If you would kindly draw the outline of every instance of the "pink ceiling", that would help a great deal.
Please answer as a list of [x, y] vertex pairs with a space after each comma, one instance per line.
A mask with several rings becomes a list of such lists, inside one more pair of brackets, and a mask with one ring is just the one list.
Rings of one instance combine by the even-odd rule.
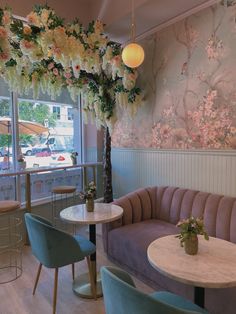
[[[64, 17], [67, 21], [71, 21], [77, 16], [83, 24], [87, 24], [90, 21], [97, 18], [101, 20], [107, 25], [106, 28], [107, 33], [115, 40], [122, 42], [129, 40], [130, 30], [131, 8], [131, 0], [46, 0], [1, 0], [1, 6], [8, 5], [13, 9], [13, 13], [20, 16], [26, 16], [31, 10], [34, 4], [43, 4], [46, 2], [50, 7], [54, 8], [58, 15]], [[204, 7], [219, 1], [217, 0], [135, 0], [135, 6], [136, 34], [141, 35], [154, 28], [165, 23], [194, 10], [196, 12]]]

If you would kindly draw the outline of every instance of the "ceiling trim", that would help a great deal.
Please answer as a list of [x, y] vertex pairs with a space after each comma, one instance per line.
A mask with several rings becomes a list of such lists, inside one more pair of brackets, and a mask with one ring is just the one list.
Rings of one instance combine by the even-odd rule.
[[[167, 27], [184, 19], [192, 15], [197, 13], [202, 10], [220, 2], [222, 0], [208, 0], [208, 1], [197, 6], [183, 13], [172, 18], [167, 21], [149, 29], [141, 34], [136, 36], [136, 40], [138, 41], [143, 39]], [[131, 41], [128, 41], [123, 44], [124, 45], [126, 44]]]

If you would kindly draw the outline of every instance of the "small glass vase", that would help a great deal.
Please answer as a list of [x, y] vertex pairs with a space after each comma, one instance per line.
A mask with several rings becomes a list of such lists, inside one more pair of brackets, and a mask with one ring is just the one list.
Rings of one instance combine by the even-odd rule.
[[192, 255], [196, 255], [198, 252], [198, 238], [196, 234], [195, 236], [191, 236], [189, 239], [185, 239], [184, 244], [184, 246], [186, 254]]
[[86, 208], [88, 212], [93, 212], [94, 210], [94, 199], [92, 198], [87, 198], [86, 201]]

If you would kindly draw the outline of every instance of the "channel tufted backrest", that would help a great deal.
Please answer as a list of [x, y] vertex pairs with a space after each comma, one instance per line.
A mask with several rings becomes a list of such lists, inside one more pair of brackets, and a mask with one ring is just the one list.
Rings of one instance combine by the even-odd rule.
[[148, 188], [143, 188], [130, 193], [114, 201], [113, 204], [123, 207], [123, 214], [122, 218], [112, 222], [108, 223], [102, 225], [103, 235], [103, 243], [105, 251], [107, 252], [108, 242], [108, 232], [113, 229], [121, 227], [123, 225], [127, 225], [140, 222], [144, 220], [151, 219], [155, 217], [156, 206], [156, 187], [146, 187]]
[[125, 225], [138, 222], [149, 219], [153, 218], [155, 210], [156, 205], [156, 201], [155, 196], [156, 187], [143, 188], [130, 193], [124, 196], [113, 202], [115, 205], [119, 205], [124, 209], [124, 213], [122, 217], [122, 222], [121, 224]]
[[236, 198], [213, 194], [192, 190], [173, 187], [156, 187], [156, 205], [155, 218], [169, 222], [176, 225], [178, 221], [189, 217], [192, 215], [196, 217], [203, 217], [206, 229], [210, 236], [216, 237], [236, 243]]
[[105, 251], [107, 252], [108, 242], [108, 234], [111, 230], [122, 226], [136, 223], [150, 219], [159, 219], [176, 225], [179, 220], [190, 217], [192, 215], [195, 217], [203, 217], [205, 226], [207, 231], [210, 236], [216, 237], [236, 243], [236, 198], [192, 190], [173, 187], [148, 187], [137, 190], [122, 197], [113, 202], [115, 204], [120, 206], [125, 210], [122, 218], [107, 224], [103, 224], [103, 242]]

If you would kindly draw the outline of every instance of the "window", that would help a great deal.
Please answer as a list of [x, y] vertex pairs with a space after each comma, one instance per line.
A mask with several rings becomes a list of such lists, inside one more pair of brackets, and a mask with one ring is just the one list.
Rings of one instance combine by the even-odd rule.
[[[13, 165], [12, 152], [12, 140], [11, 119], [11, 106], [10, 95], [7, 84], [2, 80], [0, 78], [0, 173], [5, 173], [9, 172]], [[15, 199], [16, 192], [15, 177], [0, 177], [0, 200]], [[7, 119], [7, 128], [3, 126], [6, 122]]]
[[11, 132], [12, 128], [11, 127], [10, 108], [10, 98], [0, 97], [0, 170], [4, 172], [8, 172], [12, 167], [12, 136]]
[[[10, 96], [7, 85], [0, 79], [0, 173], [4, 173], [15, 170], [24, 170], [17, 167], [22, 166], [22, 162], [18, 161], [20, 155], [22, 155], [26, 169], [38, 168], [39, 167], [52, 168], [72, 165], [71, 152], [76, 151], [79, 153], [78, 162], [81, 158], [81, 125], [80, 108], [79, 103], [73, 103], [69, 96], [65, 92], [58, 98], [56, 104], [49, 99], [44, 95], [40, 95], [39, 100], [32, 100], [30, 95], [23, 98], [18, 98], [13, 92]], [[46, 197], [50, 197], [52, 188], [55, 184], [72, 185], [76, 186], [81, 184], [81, 168], [65, 171], [53, 171], [31, 175], [31, 194], [32, 200], [44, 199]], [[16, 177], [2, 177], [0, 181], [0, 199], [15, 199], [16, 195], [20, 196], [22, 203], [25, 199], [25, 175], [20, 175]], [[39, 132], [34, 128], [35, 124], [40, 124], [45, 131]], [[72, 112], [77, 122], [68, 119], [68, 115], [72, 116]], [[7, 127], [1, 127], [1, 121], [7, 122]], [[17, 115], [13, 117], [13, 113], [18, 111], [18, 121]], [[12, 128], [13, 122], [18, 127]], [[29, 128], [27, 133], [24, 128], [25, 126]], [[11, 104], [10, 97], [12, 96], [13, 101]], [[16, 135], [18, 129], [19, 131], [19, 136]], [[14, 128], [16, 133], [12, 134]], [[23, 122], [29, 125], [22, 124]]]
[[10, 109], [9, 98], [0, 98], [0, 117], [9, 117], [10, 115]]
[[71, 121], [72, 119], [73, 121], [73, 108], [67, 108], [67, 119]]
[[56, 119], [59, 120], [61, 119], [61, 111], [59, 106], [53, 106], [53, 113]]
[[[56, 107], [52, 102], [41, 102], [38, 99], [36, 104], [34, 100], [19, 99], [18, 103], [19, 113], [19, 118], [33, 123], [39, 123], [45, 127], [45, 131], [42, 133], [38, 133], [36, 129], [34, 131], [34, 124], [32, 124], [32, 134], [24, 135], [25, 134], [20, 134], [21, 143], [25, 145], [29, 145], [28, 149], [21, 146], [21, 153], [25, 155], [26, 167], [28, 168], [43, 167], [72, 166], [71, 152], [75, 150], [74, 145], [74, 124], [66, 119], [66, 114], [62, 114], [68, 112], [68, 109], [72, 109], [71, 105], [65, 104], [58, 104], [58, 102]], [[75, 125], [76, 128], [80, 126]]]

